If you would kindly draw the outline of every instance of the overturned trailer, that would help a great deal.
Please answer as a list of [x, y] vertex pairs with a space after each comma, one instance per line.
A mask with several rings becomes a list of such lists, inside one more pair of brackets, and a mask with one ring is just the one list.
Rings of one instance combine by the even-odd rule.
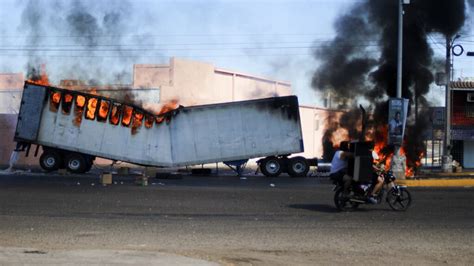
[[140, 107], [97, 95], [25, 82], [14, 140], [18, 146], [29, 153], [32, 144], [36, 145], [35, 157], [38, 152], [38, 147], [42, 146], [43, 152], [39, 159], [41, 167], [47, 171], [52, 171], [63, 168], [75, 173], [81, 173], [89, 171], [96, 157], [125, 162], [146, 166], [172, 167], [221, 162], [231, 165], [238, 165], [251, 158], [265, 157], [259, 161], [261, 172], [268, 176], [277, 176], [282, 172], [287, 172], [293, 176], [305, 176], [309, 168], [317, 160], [308, 160], [302, 157], [288, 158], [290, 154], [304, 152], [297, 96], [277, 97], [254, 100], [178, 108], [156, 116]]

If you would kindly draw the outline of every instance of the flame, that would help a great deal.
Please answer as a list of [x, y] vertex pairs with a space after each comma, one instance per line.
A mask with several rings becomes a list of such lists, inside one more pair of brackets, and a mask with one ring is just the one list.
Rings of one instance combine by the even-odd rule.
[[71, 94], [65, 93], [63, 99], [62, 110], [64, 114], [69, 114], [70, 112], [73, 96]]
[[97, 106], [97, 102], [98, 102], [97, 98], [89, 98], [87, 105], [87, 109], [86, 118], [93, 120], [95, 117], [95, 113]]
[[101, 100], [99, 110], [98, 117], [98, 121], [106, 121], [107, 119], [107, 115], [109, 111], [110, 103], [109, 101]]
[[84, 107], [85, 101], [86, 100], [84, 96], [80, 95], [77, 95], [76, 98], [76, 103], [77, 107], [81, 107], [80, 108]]
[[93, 87], [87, 92], [90, 94], [95, 95], [99, 95], [98, 91], [97, 93], [97, 88]]
[[65, 94], [64, 98], [64, 102], [68, 103], [72, 102], [73, 96], [70, 94]]
[[54, 112], [56, 112], [58, 109], [61, 98], [61, 93], [59, 92], [52, 92], [50, 98], [50, 110]]
[[134, 118], [132, 128], [132, 135], [133, 135], [137, 133], [139, 128], [141, 127], [144, 114], [139, 111], [136, 110], [134, 113]]
[[61, 98], [61, 93], [59, 92], [54, 92], [52, 95], [51, 100], [52, 98], [52, 102], [57, 103], [59, 103]]
[[118, 125], [120, 116], [120, 105], [114, 104], [112, 107], [110, 117], [110, 123], [114, 125]]
[[75, 109], [74, 111], [75, 115], [75, 119], [73, 121], [74, 125], [78, 126], [79, 127], [82, 121], [82, 116], [84, 109], [86, 99], [84, 96], [80, 95], [76, 95]]
[[146, 115], [145, 122], [145, 127], [148, 128], [152, 128], [154, 120], [154, 117], [151, 115]]
[[[391, 161], [394, 154], [394, 151], [387, 146], [388, 138], [388, 125], [383, 125], [377, 127], [374, 133], [372, 141], [374, 141], [374, 150], [377, 154], [379, 156], [379, 160], [376, 160], [376, 163], [380, 163], [384, 165], [386, 169], [390, 169], [391, 165]], [[416, 169], [422, 165], [421, 161], [424, 155], [422, 152], [416, 157], [412, 163], [408, 157], [407, 159], [405, 148], [402, 146], [400, 149], [400, 155], [406, 157], [405, 174], [406, 177], [412, 177], [415, 175]]]
[[48, 76], [46, 72], [46, 69], [45, 64], [42, 64], [40, 68], [40, 75], [36, 77], [33, 77], [33, 79], [28, 79], [27, 81], [34, 84], [39, 85], [49, 86], [50, 84]]
[[165, 119], [164, 113], [165, 114], [170, 111], [177, 109], [179, 107], [178, 103], [179, 102], [175, 99], [163, 105], [161, 109], [158, 113], [156, 119], [156, 123], [161, 124]]
[[122, 125], [129, 127], [128, 126], [130, 125], [132, 117], [132, 113], [133, 109], [132, 107], [128, 106], [125, 105], [123, 110]]

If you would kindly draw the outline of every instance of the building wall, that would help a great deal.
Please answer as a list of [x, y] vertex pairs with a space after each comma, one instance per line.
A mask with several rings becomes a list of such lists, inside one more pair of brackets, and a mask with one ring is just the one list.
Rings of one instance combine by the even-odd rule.
[[181, 105], [187, 106], [253, 99], [276, 96], [283, 96], [292, 95], [291, 86], [289, 83], [227, 70], [215, 68], [212, 64], [176, 58], [171, 58], [169, 66], [161, 65], [134, 65], [134, 77], [133, 88], [146, 87], [161, 87], [161, 99], [163, 103], [177, 99]]
[[[161, 98], [162, 104], [177, 98], [179, 104], [186, 106], [245, 100], [278, 96], [286, 96], [292, 94], [291, 83], [273, 80], [233, 71], [215, 68], [212, 64], [176, 58], [172, 58], [168, 69], [163, 65], [134, 65], [134, 80], [133, 87], [136, 88], [145, 86], [160, 87]], [[306, 157], [320, 157], [322, 153], [321, 140], [324, 133], [324, 126], [327, 122], [327, 110], [305, 106], [300, 108], [301, 120], [305, 151], [302, 155]]]
[[24, 82], [23, 73], [0, 73], [0, 114], [14, 114], [18, 113], [21, 96], [21, 90], [23, 86]]
[[155, 86], [170, 85], [171, 80], [170, 79], [170, 65], [144, 64], [135, 64], [133, 71], [133, 83], [134, 81], [133, 88], [149, 88]]
[[452, 108], [452, 126], [474, 126], [474, 102], [467, 102], [468, 93], [474, 95], [474, 89], [471, 91], [463, 91], [457, 90], [452, 92], [452, 103], [453, 101]]
[[463, 153], [464, 151], [463, 162], [463, 167], [468, 168], [474, 168], [474, 140], [470, 140], [472, 141], [464, 141], [464, 146]]
[[[305, 152], [300, 155], [310, 158], [313, 157], [321, 158], [323, 154], [322, 140], [326, 129], [334, 120], [338, 120], [343, 113], [342, 111], [331, 110], [323, 108], [319, 108], [308, 106], [300, 106], [299, 111], [300, 109], [301, 124], [304, 142]], [[347, 132], [341, 129], [341, 132], [336, 132], [335, 136], [341, 138], [332, 140], [335, 144], [341, 141], [347, 137]]]
[[[17, 114], [0, 114], [0, 137], [1, 135], [0, 144], [0, 166], [1, 166], [0, 170], [8, 165], [12, 152], [15, 148], [16, 143], [13, 140], [16, 127], [17, 118]], [[26, 157], [24, 152], [19, 153], [19, 159], [17, 163], [18, 165], [30, 167], [33, 166], [33, 167], [38, 166], [38, 158], [33, 157], [35, 146], [32, 146], [29, 157]], [[42, 152], [40, 148], [39, 156]]]
[[[457, 82], [451, 82], [452, 94], [452, 102], [451, 137], [454, 144], [460, 144], [458, 145], [453, 145], [453, 149], [452, 151], [453, 157], [458, 156], [463, 167], [468, 168], [474, 168], [474, 89], [474, 82], [470, 81], [459, 81]], [[470, 95], [468, 100], [469, 93]]]

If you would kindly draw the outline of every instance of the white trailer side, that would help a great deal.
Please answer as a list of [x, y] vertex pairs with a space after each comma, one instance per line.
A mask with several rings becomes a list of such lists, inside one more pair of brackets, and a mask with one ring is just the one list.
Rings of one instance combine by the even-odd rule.
[[[238, 102], [188, 107], [182, 107], [167, 114], [164, 122], [158, 123], [157, 117], [139, 107], [126, 105], [134, 108], [134, 112], [143, 114], [141, 121], [132, 115], [130, 123], [127, 127], [122, 123], [125, 116], [124, 104], [116, 103], [123, 107], [118, 125], [111, 124], [111, 114], [115, 101], [96, 95], [50, 87], [25, 83], [15, 141], [36, 144], [46, 147], [143, 165], [167, 167], [230, 161], [269, 156], [286, 155], [303, 151], [303, 145], [297, 96], [278, 97]], [[110, 103], [104, 121], [98, 121], [100, 105], [102, 101]], [[85, 97], [86, 103], [78, 124], [77, 103], [79, 96]], [[96, 99], [95, 114], [93, 119], [89, 119], [84, 115], [89, 111], [89, 99]], [[53, 93], [60, 93], [61, 99], [56, 109], [50, 107], [57, 103], [53, 101]], [[152, 124], [145, 125], [146, 117], [153, 117]], [[72, 95], [72, 102], [65, 102], [65, 95]], [[64, 106], [70, 106], [69, 112], [65, 110]]]

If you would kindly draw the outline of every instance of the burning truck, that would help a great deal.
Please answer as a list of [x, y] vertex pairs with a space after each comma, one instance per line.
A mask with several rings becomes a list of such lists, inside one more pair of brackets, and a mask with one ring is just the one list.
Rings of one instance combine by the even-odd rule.
[[262, 173], [268, 176], [277, 176], [284, 171], [293, 176], [306, 176], [310, 166], [316, 163], [316, 159], [306, 159], [300, 156], [289, 158], [291, 154], [304, 152], [297, 96], [291, 96], [187, 107], [180, 106], [167, 112], [156, 115], [140, 107], [93, 94], [32, 83], [27, 81], [24, 87], [18, 120], [14, 139], [17, 143], [17, 148], [26, 151], [27, 157], [32, 145], [36, 145], [34, 156], [38, 156], [39, 146], [44, 151], [39, 158], [40, 165], [46, 172], [65, 168], [72, 173], [84, 173], [90, 170], [96, 157], [146, 166], [165, 167], [173, 167], [222, 162], [239, 170], [241, 165], [249, 159], [265, 157], [258, 161]]

